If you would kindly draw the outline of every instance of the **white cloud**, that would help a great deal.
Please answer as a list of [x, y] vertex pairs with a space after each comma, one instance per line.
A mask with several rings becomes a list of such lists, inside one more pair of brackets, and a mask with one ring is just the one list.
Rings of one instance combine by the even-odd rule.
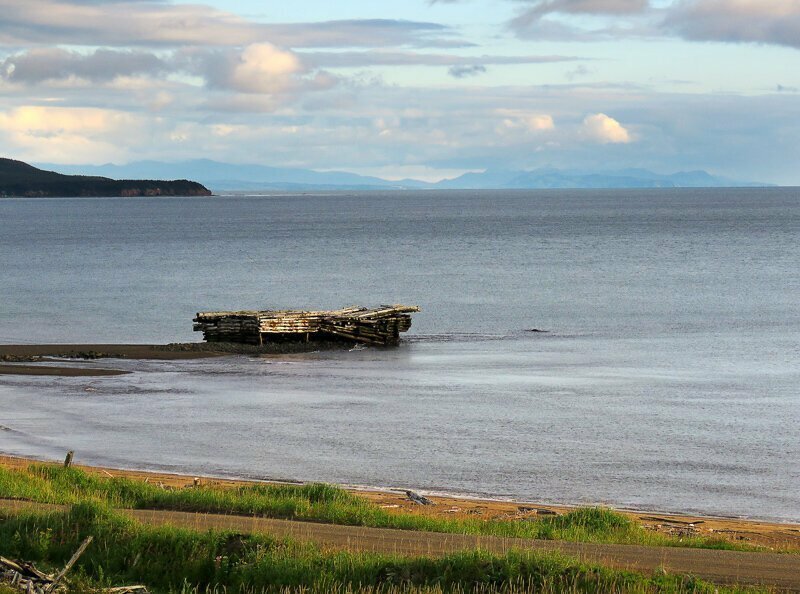
[[256, 99], [231, 96], [224, 97], [210, 96], [207, 106], [217, 105], [220, 110], [237, 109], [236, 104], [246, 111], [251, 104], [254, 111], [272, 110], [292, 103], [305, 93], [330, 89], [338, 84], [338, 78], [324, 71], [314, 70], [303, 63], [299, 55], [292, 51], [267, 43], [250, 44], [242, 49], [223, 49], [211, 50], [192, 48], [176, 53], [174, 60], [175, 70], [187, 72], [203, 80], [209, 89], [249, 95], [262, 95], [264, 99]]
[[515, 132], [520, 131], [526, 133], [539, 133], [556, 129], [553, 117], [548, 114], [532, 113], [522, 110], [504, 109], [500, 109], [495, 112], [503, 118], [498, 129], [498, 133]]
[[626, 144], [632, 142], [633, 139], [629, 131], [619, 122], [613, 118], [603, 113], [597, 113], [586, 117], [583, 121], [583, 132], [586, 137], [595, 142], [603, 144]]
[[123, 140], [129, 140], [141, 127], [140, 118], [129, 113], [93, 108], [71, 108], [40, 106], [24, 106], [0, 113], [0, 134], [5, 137], [5, 144], [13, 148], [15, 156], [25, 157], [40, 161], [55, 161], [65, 163], [78, 163], [105, 159], [105, 161], [124, 158], [127, 154]]
[[552, 116], [548, 115], [536, 115], [527, 117], [523, 120], [529, 131], [538, 131], [553, 130], [555, 126]]
[[241, 92], [270, 94], [286, 90], [292, 83], [293, 76], [303, 72], [304, 68], [297, 56], [290, 52], [279, 49], [268, 43], [251, 44], [245, 48], [229, 75], [229, 80], [232, 88]]

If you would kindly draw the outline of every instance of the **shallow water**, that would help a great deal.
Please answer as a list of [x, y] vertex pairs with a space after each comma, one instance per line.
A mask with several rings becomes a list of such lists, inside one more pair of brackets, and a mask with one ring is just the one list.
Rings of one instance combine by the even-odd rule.
[[197, 310], [260, 307], [335, 307], [352, 303], [407, 302], [423, 306], [406, 343], [398, 349], [182, 362], [113, 362], [135, 373], [109, 379], [0, 377], [0, 452], [56, 458], [75, 448], [81, 460], [120, 466], [427, 489], [547, 501], [606, 503], [623, 506], [800, 520], [800, 313], [796, 304], [800, 288], [800, 189], [737, 190], [384, 193], [196, 199], [0, 200], [0, 342], [158, 342], [192, 340], [191, 319]]

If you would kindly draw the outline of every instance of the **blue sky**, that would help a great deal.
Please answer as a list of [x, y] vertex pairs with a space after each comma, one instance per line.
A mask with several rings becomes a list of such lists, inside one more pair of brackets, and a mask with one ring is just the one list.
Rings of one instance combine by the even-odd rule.
[[733, 178], [800, 186], [800, 0], [411, 0], [394, 6], [377, 2], [171, 0], [0, 0], [0, 154], [35, 162], [94, 163], [210, 158], [226, 162], [347, 170], [393, 178], [412, 177], [434, 180], [489, 168], [531, 169], [547, 167], [601, 170], [642, 167], [661, 172], [702, 169]]

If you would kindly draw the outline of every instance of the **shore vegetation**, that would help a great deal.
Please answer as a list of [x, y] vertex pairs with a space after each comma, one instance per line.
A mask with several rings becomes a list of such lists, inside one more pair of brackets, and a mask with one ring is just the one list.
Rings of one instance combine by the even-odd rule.
[[64, 512], [0, 513], [0, 555], [34, 561], [42, 567], [57, 567], [63, 564], [86, 536], [93, 535], [94, 541], [81, 558], [71, 580], [70, 592], [91, 592], [120, 583], [143, 583], [155, 593], [197, 594], [228, 593], [317, 593], [390, 594], [404, 592], [424, 594], [475, 592], [487, 594], [609, 592], [632, 593], [706, 593], [767, 592], [759, 589], [715, 586], [691, 577], [660, 574], [649, 576], [583, 564], [562, 555], [515, 551], [501, 557], [479, 552], [464, 552], [440, 558], [414, 557], [328, 551], [311, 544], [266, 536], [219, 531], [200, 532], [170, 527], [149, 527], [128, 518], [98, 502], [83, 502]]
[[256, 484], [233, 487], [201, 485], [184, 488], [174, 488], [126, 478], [101, 477], [79, 469], [43, 464], [32, 464], [24, 469], [0, 469], [0, 498], [25, 500], [50, 504], [96, 503], [112, 508], [161, 510], [242, 515], [333, 524], [462, 534], [584, 542], [745, 550], [758, 550], [754, 547], [707, 537], [673, 538], [646, 530], [626, 516], [605, 508], [578, 508], [565, 514], [527, 521], [469, 518], [437, 518], [407, 513], [397, 513], [380, 507], [349, 491], [326, 484]]

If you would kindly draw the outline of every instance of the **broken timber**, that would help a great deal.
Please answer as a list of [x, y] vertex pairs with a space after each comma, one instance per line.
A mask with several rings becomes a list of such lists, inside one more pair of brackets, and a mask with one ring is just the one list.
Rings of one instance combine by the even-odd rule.
[[[54, 594], [66, 592], [68, 588], [64, 585], [64, 578], [92, 541], [94, 537], [90, 536], [84, 540], [63, 569], [56, 576], [40, 571], [32, 563], [7, 559], [0, 555], [0, 584], [26, 594]], [[149, 594], [145, 586], [137, 585], [113, 588], [107, 588], [96, 590], [105, 594]]]
[[267, 342], [277, 342], [323, 340], [336, 340], [380, 346], [397, 346], [400, 333], [408, 331], [411, 326], [411, 314], [421, 310], [416, 306], [390, 305], [368, 308], [355, 306], [332, 311], [265, 310], [261, 311], [215, 312], [201, 312], [196, 315], [194, 329], [203, 333], [206, 342], [231, 342], [261, 345]]

